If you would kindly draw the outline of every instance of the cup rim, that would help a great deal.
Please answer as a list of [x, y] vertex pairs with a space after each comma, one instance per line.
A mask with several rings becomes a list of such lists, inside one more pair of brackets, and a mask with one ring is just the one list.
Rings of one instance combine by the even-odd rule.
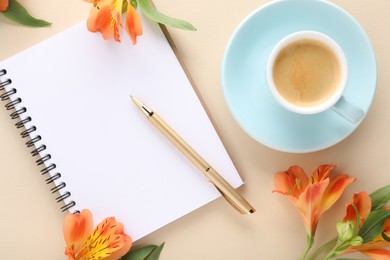
[[[342, 96], [348, 81], [348, 66], [346, 57], [344, 51], [334, 39], [323, 33], [315, 31], [309, 31], [298, 31], [288, 35], [283, 38], [275, 45], [270, 54], [268, 60], [266, 70], [266, 77], [268, 86], [274, 98], [285, 108], [296, 113], [305, 114], [314, 114], [322, 112], [332, 107]], [[318, 40], [327, 45], [336, 55], [340, 64], [341, 70], [341, 77], [339, 86], [332, 96], [322, 103], [314, 106], [305, 107], [296, 105], [291, 103], [281, 96], [277, 90], [273, 78], [272, 69], [277, 56], [282, 49], [288, 45], [300, 39], [311, 39]]]

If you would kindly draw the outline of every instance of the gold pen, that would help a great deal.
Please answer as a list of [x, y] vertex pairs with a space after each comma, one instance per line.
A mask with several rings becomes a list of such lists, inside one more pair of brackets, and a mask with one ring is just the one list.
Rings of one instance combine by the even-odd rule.
[[209, 180], [217, 189], [222, 195], [236, 210], [242, 214], [250, 214], [255, 212], [256, 210], [221, 176], [187, 143], [165, 122], [152, 110], [142, 103], [136, 98], [133, 96], [130, 97], [135, 104], [145, 115], [153, 125], [157, 128], [188, 158], [193, 162], [198, 169], [200, 169]]

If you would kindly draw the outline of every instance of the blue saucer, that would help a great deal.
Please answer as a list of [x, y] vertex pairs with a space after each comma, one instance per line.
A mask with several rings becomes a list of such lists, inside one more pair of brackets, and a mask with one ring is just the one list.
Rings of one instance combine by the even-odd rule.
[[341, 141], [351, 134], [358, 126], [350, 123], [337, 114], [332, 110], [313, 115], [300, 115], [286, 110], [274, 100], [267, 86], [265, 73], [267, 59], [274, 45], [287, 35], [300, 30], [312, 30], [322, 32], [336, 40], [344, 51], [348, 61], [349, 69], [349, 78], [344, 97], [361, 108], [367, 113], [374, 97], [377, 78], [377, 69], [374, 51], [366, 34], [357, 21], [349, 14], [337, 6], [327, 1], [321, 0], [279, 0], [263, 6], [252, 13], [241, 23], [232, 36], [225, 51], [222, 67], [222, 83], [224, 95], [229, 108], [235, 119], [239, 124], [252, 138], [269, 147], [283, 152], [301, 153], [317, 151], [334, 145]]

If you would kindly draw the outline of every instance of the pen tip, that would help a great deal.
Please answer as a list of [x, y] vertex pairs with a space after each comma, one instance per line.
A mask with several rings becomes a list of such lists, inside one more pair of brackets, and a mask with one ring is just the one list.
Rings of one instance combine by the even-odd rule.
[[132, 95], [130, 95], [130, 99], [135, 103], [137, 103], [135, 104], [139, 103], [138, 99]]

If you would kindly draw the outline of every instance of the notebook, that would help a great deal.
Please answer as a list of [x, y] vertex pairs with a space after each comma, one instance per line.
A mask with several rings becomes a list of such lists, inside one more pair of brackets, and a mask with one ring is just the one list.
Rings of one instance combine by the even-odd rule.
[[151, 124], [131, 101], [129, 95], [133, 95], [151, 107], [220, 173], [234, 187], [240, 186], [242, 181], [217, 134], [184, 70], [181, 66], [163, 31], [158, 24], [143, 18], [144, 34], [134, 47], [124, 34], [121, 43], [103, 40], [100, 34], [87, 32], [85, 21], [55, 36], [0, 63], [1, 98], [25, 141], [40, 168], [41, 173], [47, 176], [46, 182], [56, 184], [51, 191], [60, 193], [56, 199], [61, 204], [63, 210], [72, 212], [86, 208], [92, 210], [96, 224], [107, 216], [113, 216], [125, 225], [126, 232], [136, 240], [219, 197], [219, 193], [195, 166]]

